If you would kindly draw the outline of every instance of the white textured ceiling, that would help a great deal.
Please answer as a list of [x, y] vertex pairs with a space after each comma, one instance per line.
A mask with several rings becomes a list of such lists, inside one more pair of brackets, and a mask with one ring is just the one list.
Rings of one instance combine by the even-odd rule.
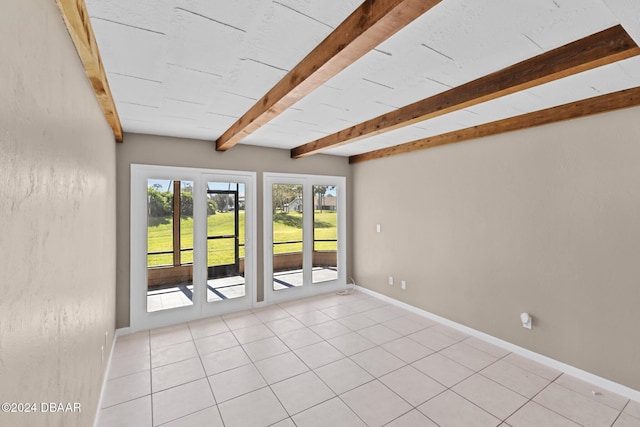
[[[124, 131], [215, 140], [353, 11], [363, 0], [86, 0], [92, 23]], [[640, 0], [445, 0], [250, 136], [241, 143], [289, 149], [454, 87], [620, 23], [640, 45]], [[640, 86], [640, 58], [631, 58], [400, 129], [325, 151], [329, 154], [348, 156], [624, 89]]]

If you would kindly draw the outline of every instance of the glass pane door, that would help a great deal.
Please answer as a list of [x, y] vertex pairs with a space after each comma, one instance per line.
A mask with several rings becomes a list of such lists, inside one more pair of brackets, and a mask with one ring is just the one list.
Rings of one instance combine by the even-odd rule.
[[313, 185], [314, 204], [313, 209], [314, 220], [313, 221], [313, 250], [312, 283], [323, 283], [338, 280], [338, 223], [337, 219], [338, 215], [338, 207], [337, 186], [327, 185]]
[[193, 181], [150, 179], [147, 183], [147, 283], [146, 312], [154, 312], [193, 305]]
[[256, 174], [252, 172], [214, 170], [134, 164], [131, 168], [131, 218], [130, 327], [132, 331], [155, 328], [251, 308], [255, 302], [256, 266]]
[[277, 183], [272, 185], [272, 253], [273, 267], [272, 290], [279, 291], [303, 286], [303, 253], [304, 221], [303, 184], [287, 184]]
[[265, 301], [275, 302], [343, 289], [346, 284], [346, 247], [345, 178], [321, 176], [273, 173], [264, 173], [264, 273]]
[[207, 302], [216, 302], [240, 298], [246, 296], [245, 263], [245, 209], [246, 205], [245, 184], [236, 182], [220, 182], [208, 181], [207, 186], [207, 286]]

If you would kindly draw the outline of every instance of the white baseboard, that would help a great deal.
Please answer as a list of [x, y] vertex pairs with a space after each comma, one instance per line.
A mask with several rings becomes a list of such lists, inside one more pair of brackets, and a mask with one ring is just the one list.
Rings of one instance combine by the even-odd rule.
[[123, 335], [127, 335], [131, 333], [131, 328], [129, 327], [126, 327], [122, 328], [116, 329], [115, 333], [115, 337], [118, 337]]
[[380, 299], [419, 315], [430, 319], [485, 341], [509, 351], [531, 359], [541, 364], [566, 373], [577, 378], [595, 385], [601, 388], [618, 394], [636, 401], [640, 401], [640, 391], [631, 388], [596, 375], [516, 345], [474, 329], [405, 303], [358, 285], [356, 285], [357, 290]]
[[[118, 336], [123, 335], [123, 334], [118, 332], [123, 330], [119, 329], [115, 331], [112, 342], [110, 351], [108, 356], [107, 363], [103, 376], [101, 389], [95, 416], [93, 426], [98, 427], [100, 411], [102, 404], [103, 397], [105, 392], [106, 386], [108, 380], [112, 357], [115, 346], [116, 341]], [[122, 328], [125, 329], [130, 329], [128, 328]]]
[[262, 300], [264, 301], [257, 301], [253, 302], [253, 304], [252, 309], [256, 309], [265, 307], [269, 305], [266, 300]]

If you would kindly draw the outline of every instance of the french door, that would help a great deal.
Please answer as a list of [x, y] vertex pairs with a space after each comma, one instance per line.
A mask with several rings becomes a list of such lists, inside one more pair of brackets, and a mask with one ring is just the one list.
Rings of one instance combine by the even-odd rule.
[[255, 173], [139, 165], [131, 165], [131, 244], [130, 321], [132, 331], [163, 326], [252, 307], [255, 299], [256, 267]]
[[346, 179], [342, 177], [265, 173], [263, 182], [264, 218], [264, 277], [265, 297], [268, 302], [274, 302], [317, 294], [342, 289], [346, 283]]

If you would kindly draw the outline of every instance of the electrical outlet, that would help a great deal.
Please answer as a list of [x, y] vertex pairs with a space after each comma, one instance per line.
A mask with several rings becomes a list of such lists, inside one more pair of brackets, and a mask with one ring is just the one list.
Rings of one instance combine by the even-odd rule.
[[407, 281], [403, 280], [401, 282], [401, 288], [402, 290], [406, 290], [406, 282]]
[[389, 285], [393, 285], [394, 284], [394, 280], [393, 276], [389, 276], [388, 279], [388, 283]]
[[380, 224], [376, 224], [376, 232], [379, 233], [381, 232], [381, 226]]

